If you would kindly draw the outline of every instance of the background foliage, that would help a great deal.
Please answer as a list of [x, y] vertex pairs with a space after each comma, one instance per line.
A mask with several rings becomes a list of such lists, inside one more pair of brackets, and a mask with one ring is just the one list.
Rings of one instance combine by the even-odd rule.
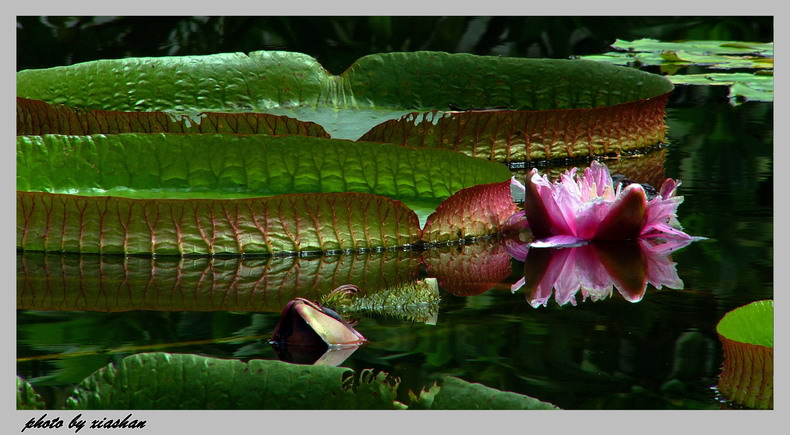
[[560, 17], [548, 16], [526, 17], [515, 16], [481, 17], [448, 16], [343, 17], [305, 16], [293, 17], [213, 17], [179, 16], [156, 17], [142, 16], [120, 17], [17, 17], [17, 70], [65, 65], [92, 60], [141, 56], [194, 55], [262, 50], [284, 50], [302, 52], [314, 57], [332, 73], [339, 74], [358, 58], [371, 53], [399, 51], [430, 50], [506, 56], [565, 58], [575, 55], [599, 54], [610, 50], [609, 46], [617, 39], [655, 38], [667, 41], [687, 39], [707, 39], [769, 42], [773, 40], [773, 17], [681, 16], [626, 17], [613, 16]]

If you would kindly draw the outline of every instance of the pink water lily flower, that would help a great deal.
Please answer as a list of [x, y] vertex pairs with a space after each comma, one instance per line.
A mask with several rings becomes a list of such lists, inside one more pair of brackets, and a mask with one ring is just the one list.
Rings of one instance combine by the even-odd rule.
[[593, 161], [580, 178], [576, 175], [577, 167], [565, 172], [557, 182], [551, 182], [546, 175], [541, 176], [534, 168], [525, 187], [513, 179], [513, 186], [525, 192], [525, 210], [513, 216], [506, 225], [511, 227], [528, 226], [535, 240], [530, 247], [560, 247], [579, 246], [591, 241], [611, 241], [660, 238], [665, 239], [694, 240], [682, 230], [676, 218], [677, 209], [684, 197], [674, 195], [681, 181], [666, 179], [655, 198], [648, 201], [644, 187], [635, 183], [623, 187], [620, 183], [616, 188], [608, 169], [604, 164]]

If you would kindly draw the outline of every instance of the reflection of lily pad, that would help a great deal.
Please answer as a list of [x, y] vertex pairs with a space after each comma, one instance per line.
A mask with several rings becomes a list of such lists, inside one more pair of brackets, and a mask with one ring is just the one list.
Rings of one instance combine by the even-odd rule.
[[717, 325], [717, 329], [724, 352], [724, 363], [719, 380], [718, 388], [722, 395], [733, 402], [752, 408], [767, 409], [773, 408], [773, 348], [774, 338], [773, 319], [773, 300], [765, 300], [752, 303], [727, 313]]
[[385, 251], [380, 253], [352, 254], [306, 258], [301, 257], [265, 258], [219, 258], [135, 257], [25, 253], [17, 255], [17, 307], [21, 309], [70, 311], [97, 311], [114, 312], [136, 310], [187, 311], [256, 311], [279, 312], [288, 300], [299, 297], [316, 300], [336, 287], [345, 284], [355, 284], [366, 293], [373, 293], [385, 288], [400, 286], [413, 281], [419, 272], [419, 254], [412, 251]]

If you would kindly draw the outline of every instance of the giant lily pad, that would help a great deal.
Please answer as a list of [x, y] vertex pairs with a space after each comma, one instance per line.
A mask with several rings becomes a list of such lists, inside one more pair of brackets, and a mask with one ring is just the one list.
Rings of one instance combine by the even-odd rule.
[[725, 398], [734, 402], [751, 408], [766, 409], [773, 409], [774, 387], [773, 383], [774, 361], [773, 354], [774, 334], [773, 327], [774, 313], [772, 300], [756, 301], [726, 314], [717, 325], [717, 330], [724, 352], [724, 364], [719, 378], [718, 389]]
[[[653, 145], [664, 138], [663, 107], [673, 85], [660, 76], [594, 62], [573, 60], [503, 58], [433, 52], [375, 54], [363, 57], [338, 77], [330, 74], [308, 55], [284, 52], [253, 52], [248, 55], [237, 53], [197, 56], [104, 60], [41, 70], [27, 70], [17, 73], [17, 96], [84, 109], [123, 111], [161, 111], [191, 115], [203, 112], [261, 112], [289, 116], [320, 124], [335, 138], [357, 139], [378, 123], [417, 111], [442, 111], [431, 115], [442, 119], [435, 135], [445, 137], [431, 146], [452, 147], [476, 156], [476, 149], [496, 148], [491, 154], [496, 160], [555, 158], [603, 152], [616, 152]], [[456, 107], [465, 110], [500, 106], [518, 112], [514, 115], [495, 115], [495, 125], [489, 125], [489, 113], [474, 111], [467, 114], [443, 113]], [[417, 114], [396, 121], [396, 130], [404, 130]], [[534, 148], [530, 153], [510, 152], [521, 144]], [[595, 122], [612, 122], [607, 128], [595, 128]], [[419, 137], [408, 137], [408, 144], [420, 144]], [[464, 128], [470, 117], [477, 128]], [[402, 138], [378, 135], [399, 143]]]
[[153, 134], [120, 134], [116, 135], [69, 136], [55, 135], [17, 137], [17, 186], [18, 190], [87, 195], [111, 195], [132, 198], [221, 198], [258, 197], [285, 193], [366, 192], [402, 200], [419, 199], [440, 201], [463, 188], [487, 182], [508, 180], [509, 172], [500, 165], [442, 150], [413, 149], [385, 144], [344, 141], [296, 136], [278, 137], [255, 136]]
[[369, 369], [356, 373], [351, 369], [320, 365], [296, 365], [278, 361], [256, 360], [245, 362], [192, 355], [157, 353], [135, 354], [123, 359], [118, 366], [110, 365], [99, 370], [79, 384], [66, 402], [66, 409], [278, 409], [404, 409], [408, 407], [415, 409], [558, 409], [553, 405], [525, 395], [502, 391], [448, 376], [418, 394], [410, 393], [411, 401], [407, 404], [395, 400], [400, 380], [382, 372], [376, 373]]
[[[284, 137], [209, 135], [121, 134], [108, 136], [19, 136], [17, 142], [18, 248], [35, 251], [175, 254], [262, 254], [353, 250], [407, 246], [420, 242], [421, 232], [417, 215], [402, 203], [378, 195], [435, 203], [463, 188], [509, 178], [510, 172], [501, 165], [442, 150], [410, 149], [393, 145], [290, 136]], [[288, 192], [321, 192], [264, 197], [260, 196]], [[488, 204], [476, 204], [477, 209], [485, 211]], [[462, 222], [461, 228], [475, 229]], [[351, 191], [376, 193], [342, 193]]]
[[387, 375], [366, 370], [356, 375], [349, 369], [326, 366], [300, 366], [277, 361], [253, 360], [246, 363], [236, 360], [227, 360], [191, 355], [153, 353], [133, 355], [122, 360], [118, 367], [108, 366], [100, 370], [80, 384], [66, 403], [68, 409], [161, 409], [165, 410], [184, 409], [396, 409], [402, 407], [395, 399], [398, 380]]
[[110, 254], [217, 255], [322, 253], [327, 251], [356, 250], [410, 246], [420, 241], [420, 231], [416, 214], [402, 203], [374, 195], [358, 193], [312, 194], [295, 194], [237, 200], [181, 199], [142, 200], [108, 196], [104, 197], [17, 191], [17, 247], [23, 250]]

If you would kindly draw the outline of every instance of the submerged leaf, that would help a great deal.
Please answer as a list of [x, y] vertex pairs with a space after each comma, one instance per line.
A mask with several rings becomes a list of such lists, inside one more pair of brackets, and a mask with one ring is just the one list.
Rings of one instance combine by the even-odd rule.
[[124, 358], [117, 367], [112, 365], [102, 368], [77, 386], [73, 394], [66, 400], [66, 409], [79, 409], [177, 410], [186, 409], [284, 409], [289, 410], [312, 409], [396, 409], [404, 407], [394, 399], [399, 381], [385, 374], [366, 370], [356, 375], [350, 369], [327, 366], [294, 365], [278, 361], [254, 360], [246, 362], [191, 355], [159, 353], [143, 353]]

